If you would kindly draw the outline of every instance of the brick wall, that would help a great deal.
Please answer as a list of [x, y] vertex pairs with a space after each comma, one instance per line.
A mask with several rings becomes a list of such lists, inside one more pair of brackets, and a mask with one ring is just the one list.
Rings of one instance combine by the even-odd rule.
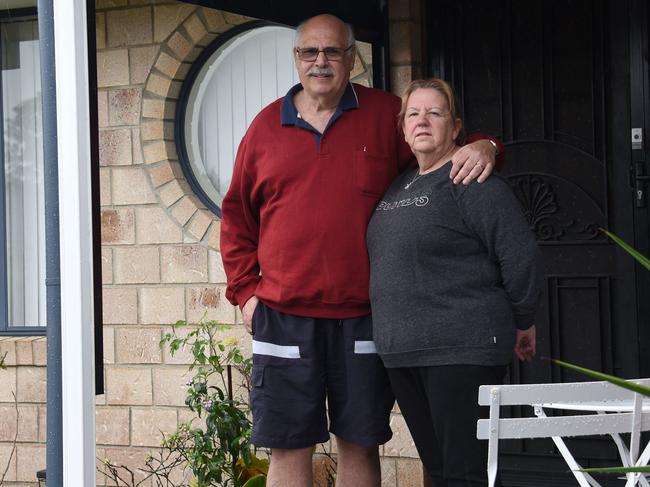
[[[158, 346], [161, 338], [179, 318], [195, 323], [207, 312], [207, 318], [234, 324], [240, 320], [239, 312], [224, 298], [225, 278], [218, 248], [219, 223], [193, 195], [180, 169], [173, 133], [174, 114], [181, 84], [200, 51], [219, 35], [249, 18], [172, 1], [124, 0], [97, 0], [97, 59], [101, 193], [101, 212], [104, 319], [105, 394], [97, 397], [96, 428], [97, 456], [134, 467], [142, 465], [147, 452], [160, 445], [161, 436], [192, 416], [183, 405], [189, 357], [185, 352], [172, 357]], [[15, 390], [19, 401], [18, 448], [11, 463], [6, 485], [28, 485], [45, 463], [45, 340], [24, 339], [0, 339], [0, 351], [7, 349], [10, 368], [0, 372], [0, 471], [8, 458], [15, 429], [15, 411], [10, 390]], [[384, 487], [422, 486], [421, 465], [404, 421], [396, 408], [391, 421], [396, 436], [381, 449]], [[390, 48], [396, 63], [392, 70], [395, 91], [410, 75], [412, 43], [407, 35], [412, 15], [411, 2], [394, 1], [390, 32], [399, 44]], [[250, 339], [239, 324], [226, 333], [237, 336], [242, 347], [250, 353]], [[97, 483], [104, 486], [106, 479], [98, 473]], [[336, 454], [334, 442], [324, 447]]]
[[5, 482], [1, 485], [21, 485], [36, 481], [36, 472], [45, 467], [46, 413], [45, 407], [46, 397], [46, 343], [44, 338], [22, 338], [0, 337], [0, 356], [7, 353], [5, 361], [7, 368], [0, 371], [0, 479], [6, 468]]

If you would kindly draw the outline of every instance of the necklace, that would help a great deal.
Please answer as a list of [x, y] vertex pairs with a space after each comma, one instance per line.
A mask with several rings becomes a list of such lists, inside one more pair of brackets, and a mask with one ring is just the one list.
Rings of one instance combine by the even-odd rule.
[[404, 189], [408, 190], [418, 179], [427, 174], [428, 173], [420, 173], [418, 171], [411, 181], [404, 186]]

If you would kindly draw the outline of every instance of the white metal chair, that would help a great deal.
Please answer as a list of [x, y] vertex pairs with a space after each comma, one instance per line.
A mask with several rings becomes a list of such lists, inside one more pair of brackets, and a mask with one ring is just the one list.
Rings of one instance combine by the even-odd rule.
[[[622, 463], [624, 467], [646, 465], [650, 459], [650, 443], [639, 454], [640, 432], [650, 430], [650, 399], [607, 382], [584, 382], [578, 383], [518, 385], [486, 385], [479, 388], [479, 404], [490, 407], [489, 419], [479, 419], [477, 426], [477, 438], [489, 440], [487, 464], [489, 487], [494, 487], [498, 464], [498, 439], [552, 438], [581, 487], [600, 487], [599, 483], [587, 473], [583, 472], [564, 442], [563, 437], [598, 435], [610, 435], [616, 444]], [[534, 407], [535, 417], [515, 418], [500, 418], [500, 406], [527, 405]], [[645, 487], [650, 487], [645, 477], [639, 474], [627, 474], [626, 487], [631, 487], [639, 484]], [[580, 412], [576, 415], [552, 417], [546, 417], [545, 409], [549, 408]], [[621, 433], [631, 433], [629, 449], [620, 437]], [[633, 381], [650, 386], [650, 379], [640, 379]]]

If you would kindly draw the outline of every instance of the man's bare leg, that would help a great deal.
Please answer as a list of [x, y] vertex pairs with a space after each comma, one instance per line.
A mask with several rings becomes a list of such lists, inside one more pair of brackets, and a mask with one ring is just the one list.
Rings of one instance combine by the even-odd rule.
[[338, 451], [337, 460], [337, 464], [336, 487], [379, 487], [381, 482], [381, 474], [378, 447], [365, 447], [345, 441], [337, 437], [337, 447]]
[[266, 483], [267, 487], [312, 487], [313, 480], [312, 469], [312, 447], [297, 449], [279, 449], [275, 448], [271, 450], [271, 460]]

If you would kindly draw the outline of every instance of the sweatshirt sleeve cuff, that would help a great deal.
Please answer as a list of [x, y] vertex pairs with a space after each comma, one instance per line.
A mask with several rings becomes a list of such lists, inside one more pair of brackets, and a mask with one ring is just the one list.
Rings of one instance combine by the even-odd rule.
[[257, 279], [252, 280], [238, 288], [234, 295], [236, 301], [240, 308], [240, 310], [253, 295], [254, 297], [259, 281], [259, 277], [255, 278]]
[[535, 316], [534, 312], [529, 314], [523, 314], [515, 316], [516, 326], [518, 330], [526, 330], [534, 325]]

